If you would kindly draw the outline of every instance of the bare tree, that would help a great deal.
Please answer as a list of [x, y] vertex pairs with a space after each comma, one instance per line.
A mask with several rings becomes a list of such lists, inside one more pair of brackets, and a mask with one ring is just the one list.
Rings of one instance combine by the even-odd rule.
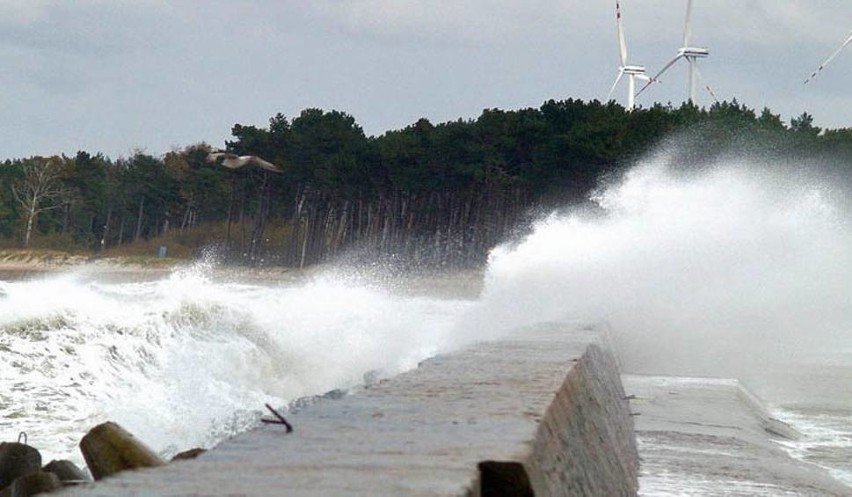
[[62, 163], [57, 157], [47, 159], [41, 158], [33, 158], [22, 163], [23, 177], [12, 185], [12, 192], [15, 198], [19, 202], [26, 212], [26, 224], [24, 242], [24, 246], [27, 247], [31, 237], [33, 226], [37, 219], [39, 213], [60, 207], [65, 199], [66, 192], [61, 182], [62, 170]]

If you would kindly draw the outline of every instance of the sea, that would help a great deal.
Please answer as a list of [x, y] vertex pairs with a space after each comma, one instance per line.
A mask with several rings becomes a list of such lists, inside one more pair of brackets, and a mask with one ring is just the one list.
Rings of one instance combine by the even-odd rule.
[[117, 422], [166, 458], [190, 447], [208, 448], [235, 434], [257, 426], [266, 404], [284, 407], [334, 390], [345, 390], [414, 368], [421, 360], [481, 340], [495, 339], [528, 323], [559, 320], [607, 324], [624, 373], [694, 377], [734, 378], [746, 385], [776, 417], [800, 431], [800, 440], [777, 442], [794, 457], [822, 467], [852, 490], [852, 216], [845, 179], [819, 167], [739, 157], [685, 169], [675, 154], [662, 150], [602, 185], [585, 204], [544, 213], [522, 235], [493, 249], [483, 272], [406, 274], [393, 265], [333, 263], [288, 279], [260, 270], [223, 272], [213, 255], [163, 274], [132, 273], [108, 277], [86, 264], [45, 274], [0, 274], [0, 441], [24, 440], [41, 450], [45, 460], [68, 459], [84, 465], [77, 443], [89, 428], [108, 420]]

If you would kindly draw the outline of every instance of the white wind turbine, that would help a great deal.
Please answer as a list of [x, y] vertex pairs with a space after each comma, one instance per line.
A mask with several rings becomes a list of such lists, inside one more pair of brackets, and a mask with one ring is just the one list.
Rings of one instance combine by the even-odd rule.
[[631, 112], [635, 107], [636, 86], [636, 79], [650, 81], [650, 79], [645, 73], [645, 67], [636, 65], [630, 65], [627, 63], [628, 55], [624, 33], [620, 2], [616, 0], [616, 16], [618, 37], [620, 53], [620, 64], [617, 77], [611, 88], [606, 100], [609, 101], [617, 85], [625, 74], [628, 76], [628, 101], [626, 109]]
[[[683, 43], [682, 47], [678, 50], [676, 56], [657, 73], [637, 94], [639, 95], [653, 83], [679, 60], [683, 59], [687, 61], [688, 65], [688, 79], [689, 101], [693, 103], [696, 101], [697, 80], [702, 79], [697, 63], [698, 58], [705, 58], [709, 56], [709, 52], [707, 48], [701, 48], [690, 45], [691, 29], [691, 20], [693, 0], [688, 0], [684, 26]], [[711, 88], [705, 84], [704, 87], [716, 102], [717, 99]]]
[[837, 56], [838, 56], [843, 49], [852, 42], [852, 31], [846, 39], [827, 59], [820, 64], [817, 68], [803, 83], [806, 84], [815, 77], [821, 71]]

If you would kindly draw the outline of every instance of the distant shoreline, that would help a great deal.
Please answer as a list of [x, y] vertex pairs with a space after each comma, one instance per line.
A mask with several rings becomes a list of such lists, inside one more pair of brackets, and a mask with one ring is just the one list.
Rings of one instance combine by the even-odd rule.
[[59, 271], [82, 267], [111, 272], [123, 271], [140, 272], [146, 271], [161, 272], [170, 271], [186, 261], [171, 259], [116, 257], [96, 257], [51, 250], [6, 250], [0, 250], [0, 271], [9, 272], [27, 272], [38, 273]]
[[[73, 271], [102, 280], [120, 282], [154, 280], [164, 278], [175, 272], [192, 267], [199, 260], [147, 257], [92, 257], [55, 251], [0, 250], [0, 280], [7, 279], [15, 280]], [[484, 267], [476, 269], [452, 270], [438, 270], [418, 272], [392, 271], [385, 272], [379, 267], [374, 273], [368, 267], [365, 272], [358, 268], [341, 268], [339, 275], [352, 277], [357, 280], [367, 280], [379, 286], [393, 286], [395, 290], [413, 294], [435, 294], [456, 298], [476, 298], [482, 293], [484, 282]], [[315, 265], [302, 269], [279, 266], [263, 266], [255, 267], [213, 264], [209, 275], [214, 281], [237, 282], [249, 282], [267, 285], [302, 281], [332, 268], [327, 265]]]
[[[0, 279], [7, 278], [15, 279], [73, 271], [109, 280], [126, 281], [148, 280], [162, 278], [182, 269], [191, 267], [197, 260], [165, 258], [123, 257], [90, 257], [54, 251], [22, 251], [0, 250]], [[257, 268], [222, 265], [214, 265], [210, 275], [217, 279], [235, 279], [265, 281], [293, 280], [303, 271], [280, 267]]]

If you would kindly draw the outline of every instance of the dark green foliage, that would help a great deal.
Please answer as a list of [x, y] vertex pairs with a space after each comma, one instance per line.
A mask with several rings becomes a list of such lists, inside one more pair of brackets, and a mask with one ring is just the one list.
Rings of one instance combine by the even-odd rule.
[[298, 118], [294, 119], [290, 128], [290, 151], [284, 155], [287, 159], [287, 164], [293, 171], [299, 181], [311, 184], [322, 190], [335, 191], [348, 196], [357, 195], [358, 192], [368, 192], [372, 190], [373, 182], [372, 164], [367, 161], [368, 141], [362, 130], [351, 116], [337, 111], [325, 112], [319, 109], [308, 109], [303, 111]]
[[65, 182], [69, 195], [69, 201], [65, 210], [62, 226], [62, 233], [70, 233], [75, 240], [89, 247], [94, 247], [103, 235], [103, 228], [106, 221], [107, 204], [108, 200], [107, 191], [107, 175], [108, 161], [101, 155], [92, 156], [86, 152], [80, 150], [73, 160], [68, 161], [68, 176]]
[[377, 178], [383, 187], [389, 187], [393, 185], [402, 192], [417, 192], [436, 187], [437, 175], [432, 175], [429, 165], [434, 130], [434, 126], [426, 119], [420, 119], [414, 124], [402, 130], [388, 132], [378, 139], [374, 140], [374, 146], [377, 150], [380, 162], [380, 166], [385, 172], [384, 176]]
[[[338, 111], [306, 109], [292, 120], [278, 113], [269, 120], [268, 128], [235, 124], [225, 149], [241, 155], [257, 155], [281, 167], [281, 174], [251, 167], [232, 170], [205, 161], [212, 147], [202, 143], [156, 157], [141, 153], [114, 161], [81, 150], [74, 158], [62, 157], [63, 207], [46, 211], [38, 218], [37, 235], [57, 235], [89, 249], [107, 248], [138, 240], [155, 239], [177, 229], [186, 240], [208, 232], [206, 243], [220, 245], [232, 258], [301, 266], [349, 253], [372, 257], [403, 257], [430, 264], [481, 264], [489, 248], [503, 239], [537, 206], [583, 202], [602, 177], [630, 165], [664, 140], [673, 137], [686, 145], [673, 152], [684, 166], [743, 151], [770, 157], [830, 158], [838, 171], [848, 171], [852, 156], [852, 130], [820, 130], [807, 112], [791, 120], [789, 126], [767, 108], [758, 113], [736, 101], [717, 103], [706, 109], [686, 103], [677, 108], [658, 104], [628, 112], [617, 103], [548, 100], [541, 107], [515, 110], [485, 109], [477, 119], [434, 124], [423, 118], [405, 128], [368, 138], [352, 116]], [[0, 241], [21, 240], [23, 214], [10, 189], [21, 175], [22, 159], [0, 163]]]
[[121, 180], [126, 186], [124, 190], [125, 209], [137, 208], [135, 223], [134, 240], [144, 237], [156, 236], [168, 229], [167, 223], [173, 214], [172, 210], [179, 196], [179, 183], [174, 174], [167, 170], [163, 161], [147, 154], [137, 153], [126, 161], [120, 161]]
[[19, 227], [21, 214], [19, 205], [15, 202], [12, 190], [12, 185], [21, 174], [20, 169], [14, 166], [11, 160], [6, 160], [0, 167], [0, 237], [7, 239], [13, 238]]

